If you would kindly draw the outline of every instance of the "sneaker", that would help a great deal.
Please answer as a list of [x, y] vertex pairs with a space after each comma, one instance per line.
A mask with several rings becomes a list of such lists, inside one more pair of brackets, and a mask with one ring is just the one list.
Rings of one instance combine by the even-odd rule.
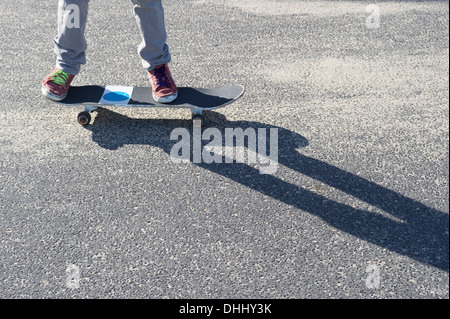
[[67, 95], [70, 85], [72, 81], [75, 76], [63, 71], [62, 71], [55, 67], [51, 74], [44, 79], [42, 83], [42, 91], [43, 95], [51, 99], [56, 101], [60, 101], [64, 99]]
[[153, 98], [156, 102], [163, 103], [169, 103], [173, 101], [177, 98], [178, 94], [178, 90], [172, 77], [167, 64], [163, 64], [158, 66], [154, 69], [149, 72], [150, 79], [152, 84], [152, 88]]

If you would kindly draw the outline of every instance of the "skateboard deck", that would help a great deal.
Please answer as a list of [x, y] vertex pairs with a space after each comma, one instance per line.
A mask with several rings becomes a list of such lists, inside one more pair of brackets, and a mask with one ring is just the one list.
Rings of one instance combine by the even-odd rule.
[[191, 110], [194, 120], [201, 120], [201, 124], [205, 124], [205, 120], [202, 114], [204, 111], [211, 110], [223, 107], [239, 99], [244, 94], [244, 87], [239, 85], [208, 89], [202, 88], [182, 87], [178, 88], [178, 96], [176, 100], [170, 103], [165, 104], [156, 102], [152, 96], [152, 91], [150, 87], [109, 86], [103, 86], [92, 85], [88, 86], [72, 86], [69, 90], [67, 97], [58, 103], [65, 105], [85, 105], [84, 111], [78, 114], [78, 122], [82, 125], [89, 125], [91, 118], [90, 113], [102, 106], [131, 107], [164, 108], [186, 108]]

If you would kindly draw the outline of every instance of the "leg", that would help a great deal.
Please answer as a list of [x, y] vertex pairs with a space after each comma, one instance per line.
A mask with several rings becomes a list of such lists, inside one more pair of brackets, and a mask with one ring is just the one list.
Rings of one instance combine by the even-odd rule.
[[140, 29], [143, 40], [139, 47], [138, 51], [141, 57], [144, 68], [150, 71], [159, 65], [169, 63], [171, 59], [169, 48], [166, 42], [167, 36], [164, 17], [164, 11], [161, 0], [131, 0], [134, 6], [134, 11], [138, 25]]
[[56, 64], [57, 68], [70, 74], [75, 75], [79, 73], [81, 65], [86, 63], [86, 58], [85, 53], [87, 46], [84, 34], [88, 12], [88, 6], [89, 0], [59, 0], [58, 7], [58, 35], [54, 38], [55, 52], [57, 59]]

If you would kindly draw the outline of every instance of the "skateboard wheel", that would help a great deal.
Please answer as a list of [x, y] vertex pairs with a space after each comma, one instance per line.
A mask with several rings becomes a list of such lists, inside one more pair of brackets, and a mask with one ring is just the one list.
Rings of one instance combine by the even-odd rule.
[[192, 120], [195, 121], [200, 121], [201, 126], [205, 126], [206, 125], [206, 121], [204, 116], [199, 114], [193, 114], [192, 116]]
[[91, 119], [91, 114], [90, 116], [89, 112], [83, 112], [79, 113], [79, 114], [77, 118], [78, 122], [78, 123], [84, 126], [88, 125], [90, 123]]

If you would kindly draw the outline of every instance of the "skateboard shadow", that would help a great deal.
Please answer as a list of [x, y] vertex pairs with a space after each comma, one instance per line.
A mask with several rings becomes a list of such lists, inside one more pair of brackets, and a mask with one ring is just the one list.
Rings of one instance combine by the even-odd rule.
[[71, 86], [65, 99], [61, 101], [61, 103], [68, 104], [75, 104], [94, 103], [98, 102], [101, 98], [104, 92], [104, 88], [100, 86], [96, 85], [89, 85], [85, 86]]
[[[360, 239], [444, 271], [449, 272], [449, 214], [432, 208], [371, 181], [314, 158], [303, 155], [297, 150], [308, 145], [307, 139], [296, 133], [278, 126], [278, 164], [310, 177], [382, 210], [387, 214], [382, 215], [378, 213], [360, 209], [329, 199], [321, 195], [284, 180], [280, 173], [273, 175], [262, 175], [257, 168], [244, 164], [204, 164], [193, 164], [220, 175], [286, 204], [319, 217], [333, 227]], [[92, 131], [92, 140], [102, 147], [113, 151], [124, 145], [133, 144], [149, 145], [160, 148], [169, 154], [176, 141], [170, 141], [170, 132], [176, 128], [187, 128], [192, 134], [192, 120], [132, 119], [106, 109], [101, 109], [93, 124], [87, 127]], [[273, 126], [258, 122], [236, 121], [228, 121], [224, 116], [214, 112], [208, 112], [209, 126], [222, 129], [229, 128], [266, 128], [268, 132]]]

